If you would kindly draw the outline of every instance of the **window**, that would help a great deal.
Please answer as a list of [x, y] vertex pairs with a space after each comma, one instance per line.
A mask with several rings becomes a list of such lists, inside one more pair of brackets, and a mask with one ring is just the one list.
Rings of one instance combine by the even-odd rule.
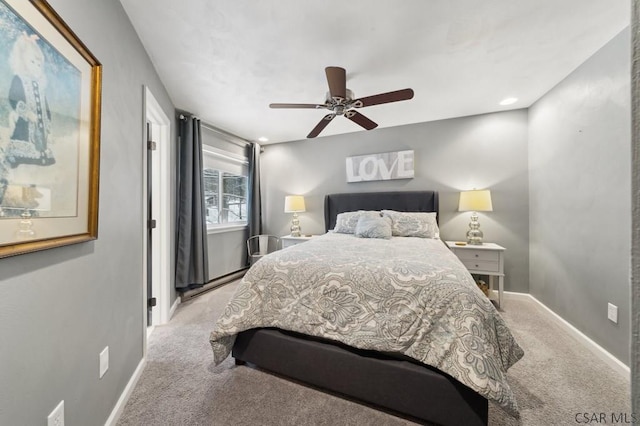
[[227, 153], [220, 153], [207, 146], [203, 151], [203, 159], [204, 165], [203, 174], [207, 229], [214, 229], [237, 225], [247, 225], [247, 197], [248, 193], [247, 182], [248, 169], [246, 159], [238, 158]]

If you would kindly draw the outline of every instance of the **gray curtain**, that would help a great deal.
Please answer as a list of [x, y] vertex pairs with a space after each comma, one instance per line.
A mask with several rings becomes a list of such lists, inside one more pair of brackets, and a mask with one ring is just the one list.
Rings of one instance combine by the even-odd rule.
[[203, 160], [200, 119], [187, 114], [179, 114], [178, 118], [178, 145], [177, 220], [176, 275], [175, 286], [178, 290], [186, 290], [203, 286], [209, 280], [207, 234], [203, 178]]
[[[248, 169], [248, 233], [247, 238], [261, 234], [262, 230], [262, 216], [261, 205], [260, 182], [260, 158], [261, 146], [256, 143], [247, 144]], [[249, 259], [247, 259], [247, 266], [249, 263]]]

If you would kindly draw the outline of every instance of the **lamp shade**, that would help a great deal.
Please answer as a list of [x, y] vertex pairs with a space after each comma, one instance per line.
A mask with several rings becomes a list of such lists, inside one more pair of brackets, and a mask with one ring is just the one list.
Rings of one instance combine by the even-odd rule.
[[305, 212], [305, 204], [304, 197], [299, 195], [290, 195], [285, 197], [284, 213]]
[[460, 192], [459, 206], [458, 211], [493, 211], [490, 190], [472, 190], [470, 191], [464, 191]]

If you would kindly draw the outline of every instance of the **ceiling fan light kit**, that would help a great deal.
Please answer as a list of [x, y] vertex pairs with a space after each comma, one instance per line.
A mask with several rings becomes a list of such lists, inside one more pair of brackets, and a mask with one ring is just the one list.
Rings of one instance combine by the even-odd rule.
[[367, 130], [372, 130], [379, 125], [354, 109], [352, 109], [412, 99], [414, 95], [413, 90], [409, 88], [370, 96], [357, 99], [353, 99], [354, 96], [352, 91], [346, 88], [346, 72], [344, 68], [331, 66], [325, 68], [329, 91], [326, 96], [325, 104], [271, 103], [270, 108], [278, 109], [295, 108], [318, 109], [323, 108], [332, 112], [324, 116], [321, 120], [307, 136], [307, 138], [315, 138], [324, 129], [335, 116], [341, 115], [352, 121]]

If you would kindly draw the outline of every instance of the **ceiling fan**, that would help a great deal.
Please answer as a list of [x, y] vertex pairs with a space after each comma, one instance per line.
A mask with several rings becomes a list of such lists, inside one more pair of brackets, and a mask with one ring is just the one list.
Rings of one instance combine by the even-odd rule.
[[331, 66], [325, 68], [326, 75], [329, 87], [329, 91], [324, 104], [275, 103], [269, 104], [270, 108], [295, 108], [326, 109], [332, 112], [326, 115], [322, 119], [307, 136], [307, 138], [313, 138], [319, 135], [322, 130], [327, 126], [332, 119], [338, 115], [342, 115], [359, 125], [367, 130], [371, 130], [377, 127], [377, 124], [353, 108], [361, 108], [369, 106], [412, 99], [414, 95], [413, 90], [409, 88], [360, 98], [358, 99], [353, 99], [353, 92], [346, 88], [346, 72], [344, 68]]

